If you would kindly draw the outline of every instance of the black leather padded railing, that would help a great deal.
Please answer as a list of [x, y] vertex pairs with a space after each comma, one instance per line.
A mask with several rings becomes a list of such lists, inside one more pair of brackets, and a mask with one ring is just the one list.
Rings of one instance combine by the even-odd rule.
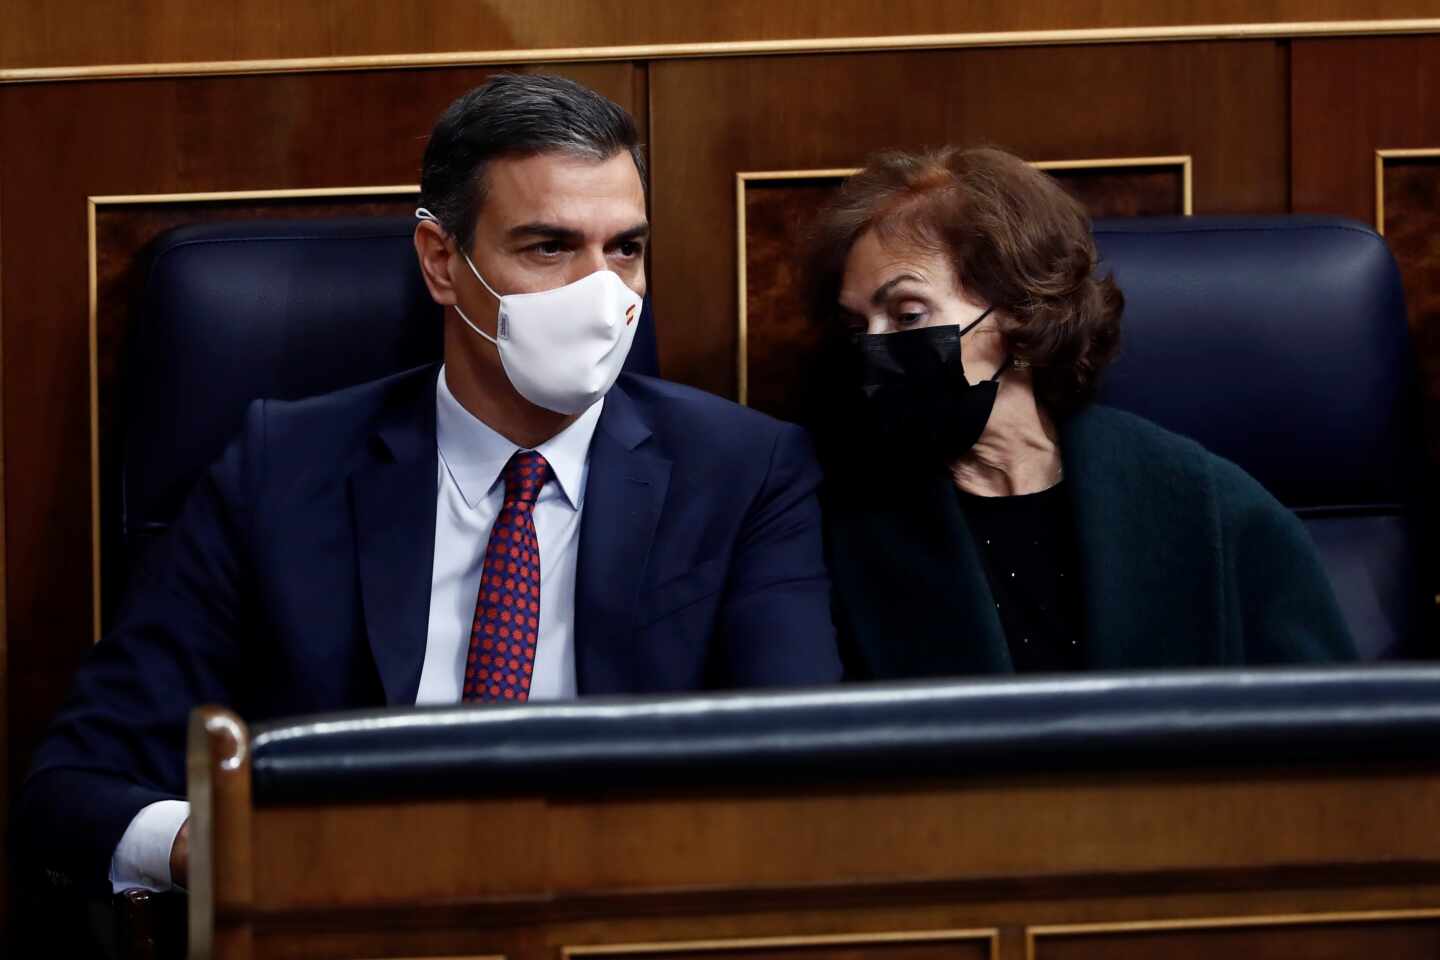
[[1275, 766], [1435, 759], [1440, 741], [1440, 667], [1397, 666], [1112, 674], [833, 688], [794, 692], [583, 700], [568, 703], [376, 711], [313, 717], [255, 727], [252, 742], [253, 792], [257, 804], [406, 799], [437, 796], [837, 781], [846, 783], [1021, 771], [1254, 765]]

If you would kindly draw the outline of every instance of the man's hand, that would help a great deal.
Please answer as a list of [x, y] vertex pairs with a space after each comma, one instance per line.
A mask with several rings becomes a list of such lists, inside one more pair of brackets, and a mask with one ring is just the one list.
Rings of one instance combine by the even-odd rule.
[[188, 889], [188, 853], [189, 819], [187, 818], [176, 836], [171, 849], [169, 861], [172, 885]]

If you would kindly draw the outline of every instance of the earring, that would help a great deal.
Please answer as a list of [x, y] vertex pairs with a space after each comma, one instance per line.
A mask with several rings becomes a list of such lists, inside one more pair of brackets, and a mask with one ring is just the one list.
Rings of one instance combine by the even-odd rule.
[[1028, 359], [1018, 357], [1013, 359], [1012, 366], [1016, 369], [1026, 369], [1032, 365]]

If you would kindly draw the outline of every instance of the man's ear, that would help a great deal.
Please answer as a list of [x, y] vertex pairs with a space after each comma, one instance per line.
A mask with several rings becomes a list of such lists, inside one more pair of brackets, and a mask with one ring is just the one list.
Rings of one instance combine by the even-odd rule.
[[414, 244], [421, 272], [433, 300], [442, 306], [455, 304], [457, 300], [451, 271], [456, 254], [441, 226], [425, 219], [417, 224], [414, 236]]

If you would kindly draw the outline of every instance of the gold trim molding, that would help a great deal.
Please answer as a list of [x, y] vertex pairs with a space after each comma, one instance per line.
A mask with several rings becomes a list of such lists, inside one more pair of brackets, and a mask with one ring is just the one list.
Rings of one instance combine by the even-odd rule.
[[92, 627], [95, 642], [101, 638], [101, 545], [99, 399], [97, 210], [102, 207], [149, 204], [173, 204], [270, 200], [414, 195], [419, 193], [419, 185], [388, 185], [350, 187], [157, 194], [107, 195], [88, 196], [86, 200], [87, 235], [89, 391], [92, 556], [91, 561], [92, 589]]
[[[859, 171], [859, 167], [736, 172], [735, 177], [737, 277], [737, 393], [739, 404], [748, 405], [748, 321], [746, 249], [746, 192], [748, 184], [794, 180], [841, 180]], [[1193, 214], [1193, 156], [1181, 155], [1057, 160], [1032, 162], [1032, 166], [1042, 170], [1067, 170], [1146, 167], [1180, 167], [1182, 182], [1182, 214], [1188, 216]]]
[[97, 79], [265, 74], [355, 70], [379, 70], [489, 65], [529, 65], [568, 62], [622, 61], [849, 52], [870, 52], [1024, 46], [1371, 36], [1440, 33], [1440, 18], [1413, 19], [1248, 23], [1144, 27], [982, 32], [830, 38], [656, 44], [295, 58], [119, 64], [63, 67], [13, 68], [0, 70], [0, 84]]
[[1411, 920], [1440, 920], [1440, 909], [1339, 912], [1332, 913], [1243, 916], [1039, 926], [1027, 927], [1025, 931], [1025, 960], [1036, 960], [1036, 941], [1041, 938], [1080, 937], [1113, 934], [1198, 930], [1211, 930], [1321, 925], [1358, 924]]
[[1383, 236], [1385, 232], [1384, 180], [1385, 164], [1387, 160], [1412, 158], [1440, 158], [1440, 148], [1420, 148], [1416, 149], [1376, 149], [1375, 166], [1375, 190], [1376, 204], [1375, 221], [1376, 231]]
[[988, 941], [990, 959], [994, 960], [998, 955], [999, 928], [977, 928], [973, 929], [958, 929], [788, 936], [663, 942], [649, 942], [572, 946], [562, 946], [561, 960], [581, 960], [594, 957], [642, 956], [655, 954], [696, 953], [834, 946], [855, 946], [955, 941]]

